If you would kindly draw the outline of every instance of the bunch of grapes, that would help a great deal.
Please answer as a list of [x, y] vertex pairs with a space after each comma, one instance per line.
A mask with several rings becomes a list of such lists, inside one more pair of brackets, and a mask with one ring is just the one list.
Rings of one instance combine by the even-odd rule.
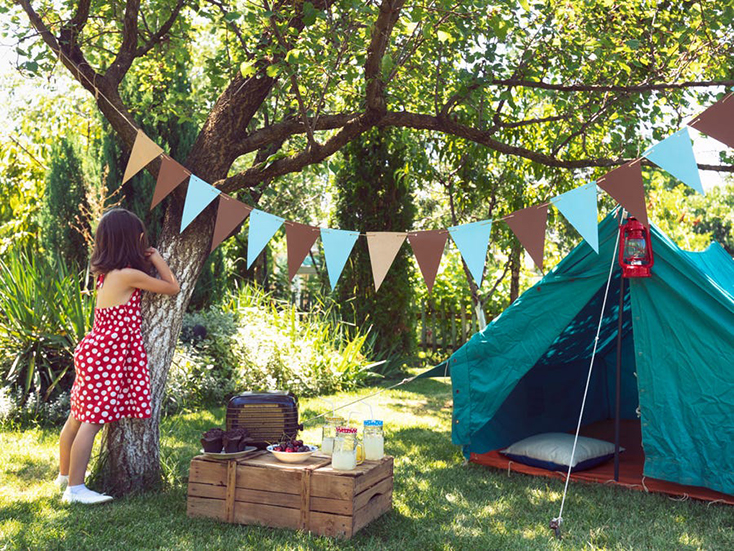
[[273, 447], [273, 451], [293, 453], [302, 452], [306, 452], [311, 451], [309, 447], [304, 445], [303, 440], [297, 440], [295, 436], [288, 436], [284, 435], [276, 446]]

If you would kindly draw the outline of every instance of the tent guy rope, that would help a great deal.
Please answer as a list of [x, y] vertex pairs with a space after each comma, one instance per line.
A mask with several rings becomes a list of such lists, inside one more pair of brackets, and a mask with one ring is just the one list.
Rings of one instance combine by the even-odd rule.
[[[581, 425], [589, 388], [595, 358], [605, 310], [619, 243], [619, 233], [617, 231], [615, 245], [612, 250], [612, 257], [598, 324], [589, 366], [587, 378], [573, 444], [571, 455], [566, 476], [562, 500], [558, 516], [550, 521], [549, 527], [554, 530], [556, 536], [560, 539], [561, 535], [560, 529], [563, 520], [562, 516], [566, 498], [567, 492]], [[625, 210], [620, 207], [620, 221], [623, 219]]]

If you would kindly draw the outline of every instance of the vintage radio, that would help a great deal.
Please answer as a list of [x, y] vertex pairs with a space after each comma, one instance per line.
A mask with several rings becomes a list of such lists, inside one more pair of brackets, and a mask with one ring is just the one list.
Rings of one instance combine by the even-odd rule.
[[283, 435], [295, 435], [298, 431], [303, 429], [303, 425], [298, 423], [298, 407], [297, 400], [293, 395], [279, 391], [274, 392], [249, 392], [233, 397], [228, 403], [226, 415], [226, 429], [245, 428], [254, 439], [253, 445], [262, 450], [268, 445], [279, 441]]

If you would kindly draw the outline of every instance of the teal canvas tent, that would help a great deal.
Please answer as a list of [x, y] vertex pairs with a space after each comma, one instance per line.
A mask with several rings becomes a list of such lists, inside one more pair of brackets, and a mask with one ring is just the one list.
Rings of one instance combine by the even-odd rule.
[[[589, 425], [615, 416], [618, 311], [621, 272], [614, 251], [618, 228], [614, 213], [599, 224], [599, 254], [583, 241], [551, 271], [448, 359], [433, 375], [451, 374], [453, 398], [452, 441], [463, 448], [466, 457], [499, 449], [537, 433], [574, 431], [577, 423], [610, 267], [614, 263], [582, 425]], [[650, 232], [655, 258], [652, 278], [626, 280], [622, 322], [620, 417], [631, 420], [639, 419], [646, 477], [734, 494], [734, 261], [720, 245], [713, 242], [705, 252], [685, 252], [653, 225]]]

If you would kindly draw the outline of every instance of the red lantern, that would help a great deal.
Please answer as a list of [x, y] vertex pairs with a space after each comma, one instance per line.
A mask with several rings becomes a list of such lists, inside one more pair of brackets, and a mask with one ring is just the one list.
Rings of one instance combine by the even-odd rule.
[[630, 217], [620, 228], [619, 257], [619, 262], [623, 271], [623, 277], [628, 278], [632, 278], [651, 277], [651, 269], [654, 263], [654, 259], [650, 237], [649, 230], [634, 217]]

